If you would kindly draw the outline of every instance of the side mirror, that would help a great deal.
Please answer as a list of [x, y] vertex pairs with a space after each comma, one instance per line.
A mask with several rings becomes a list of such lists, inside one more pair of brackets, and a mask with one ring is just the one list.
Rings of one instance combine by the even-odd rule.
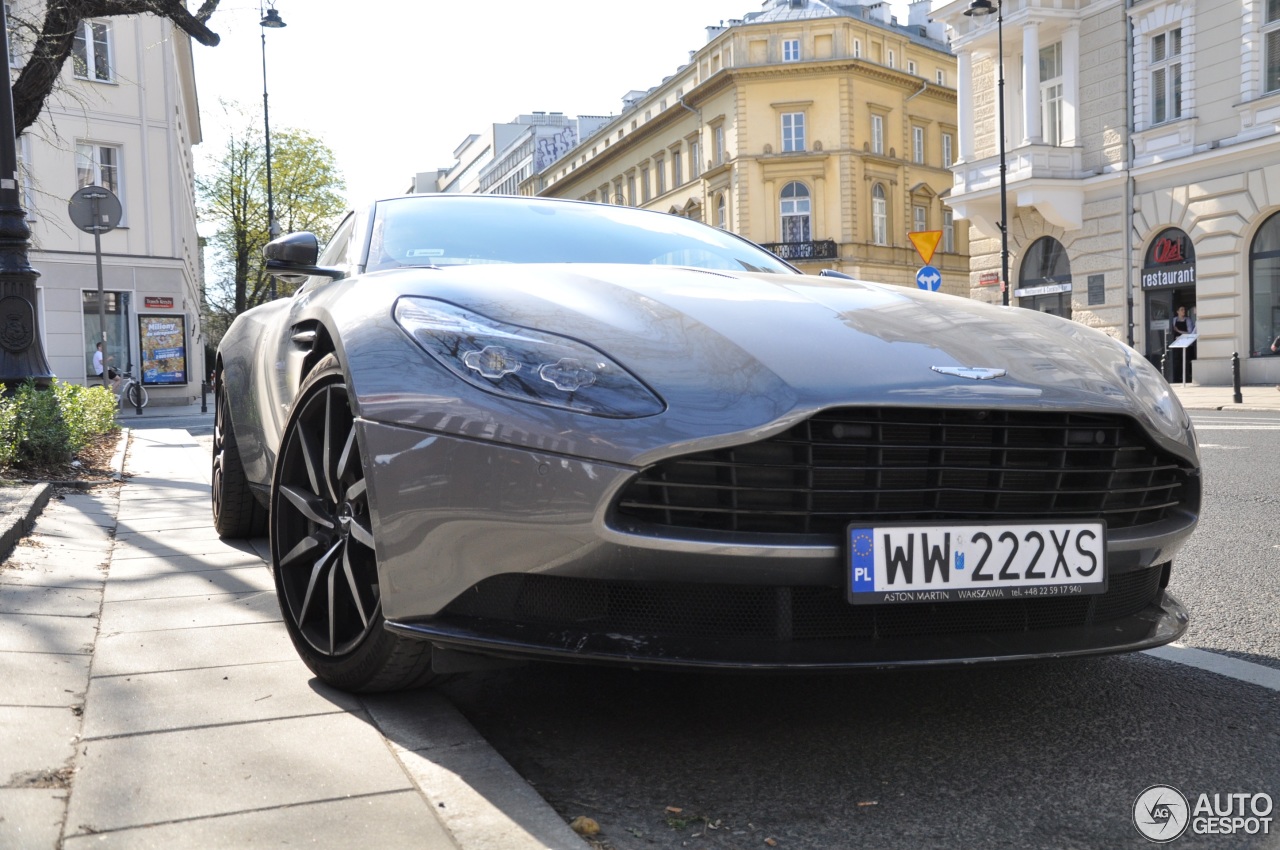
[[340, 279], [346, 276], [342, 269], [316, 266], [319, 255], [319, 245], [317, 237], [309, 232], [298, 232], [284, 235], [268, 243], [263, 249], [266, 271], [270, 274], [290, 283], [301, 283], [309, 276], [324, 276], [333, 279]]

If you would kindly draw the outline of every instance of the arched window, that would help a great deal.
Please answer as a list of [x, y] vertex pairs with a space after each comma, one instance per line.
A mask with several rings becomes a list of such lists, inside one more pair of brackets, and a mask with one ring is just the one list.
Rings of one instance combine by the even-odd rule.
[[888, 245], [888, 217], [886, 193], [882, 184], [876, 183], [872, 190], [872, 209], [873, 243], [879, 245]]
[[780, 205], [782, 241], [787, 243], [811, 242], [810, 218], [811, 204], [809, 189], [801, 182], [790, 182], [782, 189]]
[[1275, 213], [1265, 222], [1254, 237], [1250, 254], [1250, 292], [1252, 312], [1250, 350], [1254, 356], [1274, 356], [1270, 349], [1271, 342], [1280, 334], [1280, 213]]
[[722, 229], [728, 229], [727, 206], [726, 194], [722, 192], [716, 195], [716, 226]]
[[1019, 296], [1019, 306], [1067, 318], [1071, 317], [1071, 291], [1072, 283], [1070, 266], [1067, 254], [1061, 243], [1051, 237], [1043, 237], [1031, 245], [1024, 256], [1019, 275], [1019, 290], [1033, 290], [1034, 294]]

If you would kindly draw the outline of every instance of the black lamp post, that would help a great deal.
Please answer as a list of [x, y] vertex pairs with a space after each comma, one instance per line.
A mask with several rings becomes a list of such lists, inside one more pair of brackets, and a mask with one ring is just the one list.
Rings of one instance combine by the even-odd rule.
[[[280, 232], [280, 227], [275, 217], [272, 178], [272, 165], [268, 99], [266, 53], [266, 29], [278, 29], [286, 26], [272, 3], [260, 20], [260, 25], [263, 29], [261, 34], [262, 52], [264, 120], [267, 188], [268, 220], [269, 239], [274, 239]], [[270, 282], [270, 298], [274, 301], [277, 295], [276, 281], [273, 275]], [[260, 14], [264, 10], [260, 4]]]
[[967, 16], [977, 16], [982, 17], [992, 14], [997, 15], [998, 65], [998, 125], [1000, 204], [1001, 260], [1002, 304], [1007, 306], [1009, 302], [1009, 264], [1006, 159], [1004, 88], [1005, 84], [1004, 73], [1002, 26], [1002, 0], [971, 0], [969, 7], [963, 14]]
[[[28, 252], [30, 231], [20, 199], [16, 133], [12, 90], [7, 75], [0, 86], [0, 381], [11, 390], [29, 378], [39, 386], [47, 387], [54, 377], [44, 353], [39, 331], [35, 282], [40, 273], [29, 265]], [[9, 68], [7, 17], [0, 9], [0, 67]]]

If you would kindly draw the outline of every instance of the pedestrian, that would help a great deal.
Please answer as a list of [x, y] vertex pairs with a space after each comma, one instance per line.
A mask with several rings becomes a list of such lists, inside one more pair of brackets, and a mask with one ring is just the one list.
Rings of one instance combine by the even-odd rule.
[[110, 365], [114, 360], [114, 356], [104, 355], [104, 347], [102, 342], [97, 342], [93, 360], [94, 374], [100, 378], [103, 376], [105, 366], [108, 377], [111, 381], [112, 392], [118, 392], [120, 380], [118, 372]]

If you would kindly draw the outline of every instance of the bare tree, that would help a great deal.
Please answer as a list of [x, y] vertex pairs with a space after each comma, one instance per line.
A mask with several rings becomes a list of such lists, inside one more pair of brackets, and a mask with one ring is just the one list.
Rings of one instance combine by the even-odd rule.
[[25, 63], [12, 88], [13, 92], [16, 131], [19, 136], [36, 121], [73, 48], [77, 31], [85, 20], [129, 15], [150, 14], [168, 19], [198, 42], [207, 46], [216, 46], [221, 38], [205, 25], [218, 6], [221, 0], [205, 0], [196, 12], [190, 12], [182, 0], [46, 0], [43, 18], [23, 21], [15, 18], [12, 25], [23, 28], [24, 41], [29, 45], [29, 52], [24, 52]]

